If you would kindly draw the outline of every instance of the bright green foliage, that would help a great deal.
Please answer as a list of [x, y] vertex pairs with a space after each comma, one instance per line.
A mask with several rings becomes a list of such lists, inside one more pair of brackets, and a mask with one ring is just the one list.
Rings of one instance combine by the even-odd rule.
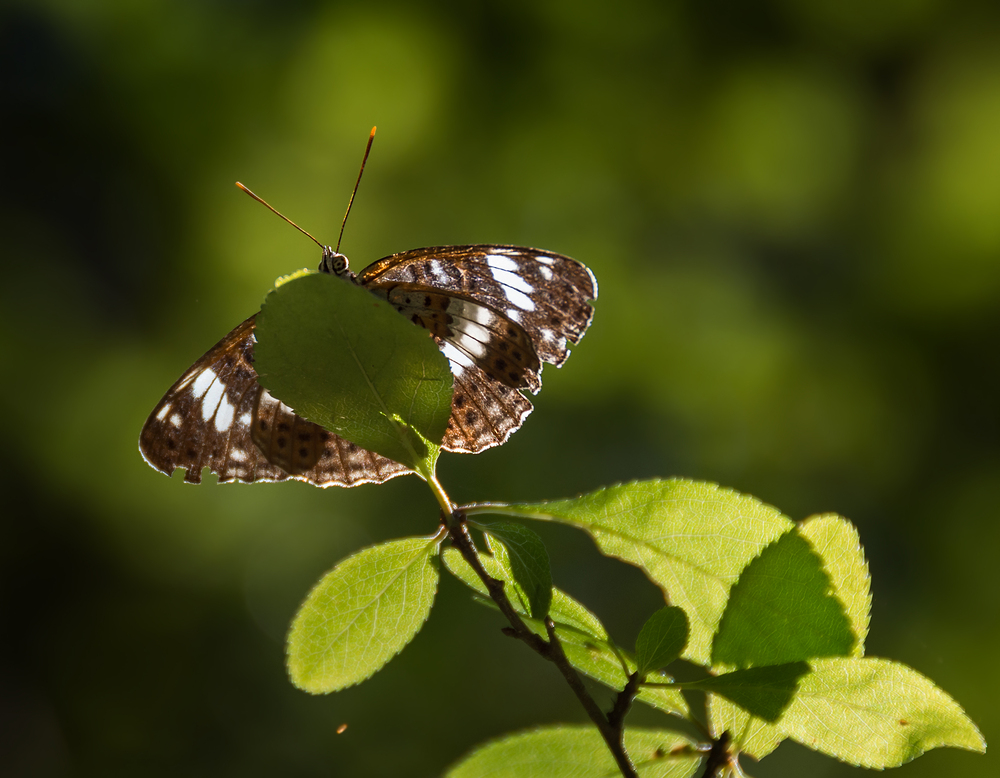
[[[831, 514], [810, 518], [798, 525], [797, 534], [808, 540], [820, 559], [829, 582], [830, 594], [835, 597], [845, 612], [854, 638], [853, 646], [846, 654], [854, 657], [863, 655], [871, 602], [867, 565], [854, 527], [843, 518]], [[745, 752], [759, 759], [764, 757], [780, 744], [784, 737], [779, 729], [723, 697], [712, 695], [709, 702], [712, 719], [719, 731], [730, 731]], [[791, 659], [808, 659], [808, 656], [798, 656]], [[781, 638], [772, 635], [772, 641]], [[823, 603], [822, 596], [816, 600]]]
[[[747, 723], [747, 730], [731, 732], [746, 752], [754, 754], [771, 741], [787, 736], [816, 750], [855, 765], [873, 768], [896, 767], [935, 747], [948, 746], [983, 752], [986, 745], [977, 729], [954, 700], [922, 675], [900, 663], [874, 658], [832, 658], [774, 668], [761, 668], [735, 672], [691, 686], [716, 691], [752, 710], [759, 717], [773, 720], [771, 728], [763, 727], [759, 721]], [[716, 718], [716, 705], [711, 710]]]
[[798, 533], [808, 540], [823, 562], [831, 587], [831, 594], [837, 598], [849, 620], [855, 640], [850, 656], [864, 656], [864, 642], [867, 637], [871, 605], [870, 579], [867, 565], [856, 528], [847, 520], [834, 514], [826, 514], [808, 518], [799, 524]]
[[673, 479], [636, 482], [610, 487], [572, 499], [529, 504], [509, 505], [500, 512], [567, 523], [582, 529], [592, 536], [602, 552], [640, 567], [663, 591], [668, 601], [684, 609], [689, 621], [690, 637], [683, 656], [701, 665], [711, 663], [712, 640], [727, 605], [729, 591], [749, 562], [769, 544], [794, 526], [778, 510], [750, 497], [707, 483]]
[[288, 641], [288, 668], [292, 681], [301, 688], [312, 693], [331, 692], [356, 684], [374, 674], [404, 647], [418, 632], [428, 617], [436, 594], [439, 573], [433, 557], [442, 538], [435, 536], [402, 539], [367, 548], [345, 559], [323, 577], [304, 602], [295, 618]]
[[506, 578], [513, 582], [513, 595], [520, 599], [522, 607], [534, 619], [543, 619], [548, 613], [552, 598], [552, 580], [548, 554], [540, 537], [533, 531], [516, 522], [500, 521], [485, 525], [478, 525], [485, 533], [490, 552], [507, 574]]
[[763, 550], [745, 569], [733, 587], [713, 645], [712, 664], [733, 667], [775, 665], [822, 656], [847, 656], [855, 646], [855, 637], [841, 603], [832, 595], [830, 581], [820, 558], [807, 541], [793, 531], [786, 534]]
[[669, 664], [679, 657], [685, 645], [688, 635], [687, 620], [682, 609], [667, 605], [652, 615], [642, 627], [636, 641], [636, 660], [639, 673], [644, 677], [651, 671]]
[[947, 746], [985, 752], [985, 743], [979, 731], [956, 702], [924, 676], [903, 664], [879, 658], [814, 659], [811, 663], [812, 672], [803, 677], [792, 704], [781, 718], [779, 726], [785, 734], [803, 744], [852, 764], [875, 768], [898, 766], [933, 748]]
[[[599, 733], [592, 727], [564, 726], [542, 728], [496, 740], [478, 749], [446, 773], [446, 778], [611, 778], [621, 774]], [[700, 764], [701, 756], [691, 748], [693, 742], [675, 732], [640, 729], [628, 729], [625, 734], [625, 746], [634, 765], [644, 778], [685, 778], [694, 775]]]
[[[549, 616], [556, 625], [556, 633], [571, 664], [582, 673], [614, 689], [622, 689], [627, 682], [629, 675], [636, 670], [635, 661], [628, 653], [616, 647], [597, 617], [577, 601], [557, 588], [553, 588]], [[687, 715], [688, 707], [681, 693], [676, 689], [643, 687], [636, 698], [653, 707], [672, 714]], [[484, 602], [491, 605], [485, 587], [455, 548], [443, 549], [441, 558], [446, 568], [460, 580], [479, 594]], [[527, 626], [540, 636], [548, 638], [543, 622], [530, 617], [523, 605], [512, 599], [512, 605], [518, 610]], [[500, 580], [509, 581], [508, 574], [491, 556], [480, 555], [480, 560], [488, 574]], [[671, 678], [664, 676], [655, 680], [668, 683]]]
[[432, 474], [450, 413], [453, 379], [448, 363], [426, 330], [413, 325], [387, 303], [362, 288], [328, 274], [312, 273], [288, 280], [270, 292], [256, 321], [255, 367], [261, 382], [272, 394], [306, 418], [360, 446], [407, 465], [425, 475]]

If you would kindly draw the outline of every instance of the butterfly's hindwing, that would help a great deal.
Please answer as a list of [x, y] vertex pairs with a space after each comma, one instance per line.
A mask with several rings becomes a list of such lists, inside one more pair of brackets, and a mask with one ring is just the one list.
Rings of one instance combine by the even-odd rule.
[[[451, 414], [442, 445], [448, 451], [474, 453], [504, 443], [533, 409], [530, 401], [517, 390], [540, 391], [542, 361], [559, 366], [570, 355], [566, 344], [579, 342], [594, 314], [589, 302], [597, 297], [597, 283], [587, 267], [560, 254], [516, 246], [472, 245], [417, 249], [386, 257], [354, 276], [347, 268], [346, 258], [326, 247], [320, 269], [359, 284], [389, 301], [401, 314], [430, 331], [451, 365], [455, 380]], [[186, 482], [200, 483], [203, 467], [217, 474], [220, 482], [302, 480], [320, 486], [378, 483], [412, 471], [406, 466], [362, 448], [301, 417], [260, 386], [253, 363], [255, 317], [248, 318], [194, 364], [165, 395], [149, 417], [140, 436], [140, 452], [153, 467], [169, 475], [183, 467]], [[327, 254], [342, 261], [331, 265]]]
[[200, 483], [203, 467], [218, 475], [220, 482], [302, 480], [320, 486], [378, 483], [411, 471], [403, 465], [357, 446], [294, 413], [290, 408], [271, 396], [259, 383], [252, 363], [255, 317], [250, 317], [204, 355], [166, 394], [149, 417], [140, 436], [140, 451], [152, 466], [170, 476], [177, 468], [184, 468], [187, 482]]
[[452, 412], [442, 445], [446, 450], [459, 453], [478, 453], [490, 447], [501, 445], [519, 428], [532, 409], [532, 403], [518, 391], [502, 383], [490, 380], [479, 367], [471, 366], [455, 372], [455, 386], [452, 404]]

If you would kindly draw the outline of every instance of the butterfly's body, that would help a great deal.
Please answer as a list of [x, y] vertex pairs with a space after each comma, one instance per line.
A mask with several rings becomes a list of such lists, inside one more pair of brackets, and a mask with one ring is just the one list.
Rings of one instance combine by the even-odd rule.
[[[542, 361], [560, 366], [568, 356], [567, 341], [577, 343], [590, 324], [598, 287], [589, 269], [574, 260], [548, 251], [504, 245], [471, 245], [415, 249], [381, 259], [354, 275], [345, 256], [325, 246], [319, 269], [359, 285], [387, 301], [412, 322], [429, 330], [450, 362], [455, 381], [451, 416], [442, 445], [447, 450], [472, 454], [503, 443], [531, 411], [531, 404], [518, 390], [539, 391]], [[169, 475], [178, 467], [186, 469], [185, 480], [198, 484], [205, 466], [218, 475], [220, 482], [302, 480], [321, 486], [379, 482], [411, 471], [407, 467], [353, 444], [298, 415], [259, 385], [253, 366], [254, 316], [234, 329], [185, 373], [153, 410], [140, 435], [140, 452], [153, 467]]]

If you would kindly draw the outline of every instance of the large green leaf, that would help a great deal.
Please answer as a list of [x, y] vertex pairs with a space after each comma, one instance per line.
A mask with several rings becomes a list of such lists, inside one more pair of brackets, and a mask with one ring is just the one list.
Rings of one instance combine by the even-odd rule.
[[255, 366], [261, 383], [276, 397], [306, 418], [360, 446], [407, 465], [424, 474], [432, 473], [449, 417], [454, 381], [447, 362], [427, 331], [404, 319], [389, 303], [340, 278], [320, 272], [296, 276], [276, 287], [267, 297], [256, 322]]
[[[771, 750], [776, 742], [786, 736], [814, 749], [854, 765], [878, 769], [900, 765], [935, 747], [949, 746], [984, 752], [986, 742], [958, 704], [928, 679], [905, 665], [884, 659], [847, 657], [815, 660], [778, 667], [738, 671], [690, 685], [724, 694], [728, 699], [753, 711], [753, 718], [742, 720], [743, 729], [730, 732], [744, 751], [758, 756]], [[713, 727], [728, 726], [729, 722], [716, 718], [717, 706], [712, 704]]]
[[872, 768], [894, 767], [907, 762], [934, 748], [948, 746], [983, 752], [986, 746], [981, 734], [956, 701], [939, 688], [929, 679], [903, 664], [879, 658], [836, 658], [811, 660], [812, 672], [803, 677], [793, 701], [778, 723], [781, 730], [789, 737], [807, 746], [852, 764]]
[[345, 559], [324, 576], [308, 596], [295, 618], [288, 641], [288, 668], [292, 681], [301, 688], [312, 693], [331, 692], [353, 685], [371, 676], [401, 650], [418, 632], [428, 617], [435, 597], [439, 574], [433, 556], [440, 541], [440, 536], [400, 539], [365, 549]]
[[682, 608], [688, 616], [691, 635], [683, 656], [699, 664], [710, 664], [712, 639], [728, 601], [729, 590], [750, 561], [771, 542], [792, 528], [793, 524], [776, 509], [750, 497], [707, 483], [676, 479], [621, 484], [568, 500], [498, 506], [482, 506], [474, 511], [491, 512], [563, 522], [588, 531], [602, 552], [640, 567], [664, 591], [667, 601]]
[[[613, 689], [620, 690], [624, 688], [630, 674], [636, 670], [635, 661], [629, 653], [616, 647], [598, 618], [579, 602], [558, 588], [553, 588], [549, 615], [556, 627], [556, 634], [571, 665], [584, 674]], [[636, 699], [664, 712], [688, 715], [688, 706], [679, 690], [666, 687], [641, 687]], [[485, 586], [456, 548], [445, 548], [441, 557], [446, 569], [477, 593], [483, 602], [492, 605]], [[544, 639], [548, 637], [543, 621], [530, 617], [524, 604], [513, 598], [511, 602], [528, 628]], [[493, 557], [483, 554], [479, 557], [487, 574], [512, 586], [508, 573]], [[654, 679], [665, 683], [671, 680], [669, 675]]]
[[[621, 775], [608, 748], [595, 728], [578, 726], [560, 726], [542, 728], [501, 738], [479, 748], [445, 773], [447, 778], [613, 778]], [[634, 766], [644, 778], [687, 778], [696, 772], [702, 756], [693, 750], [691, 741], [676, 732], [642, 729], [627, 729], [624, 734], [624, 744]]]
[[[865, 638], [867, 633], [871, 601], [867, 566], [859, 541], [856, 528], [848, 521], [838, 516], [830, 514], [809, 518], [798, 525], [797, 533], [808, 541], [821, 560], [829, 585], [829, 594], [836, 599], [844, 610], [854, 641], [847, 654], [851, 656], [863, 656]], [[771, 752], [785, 738], [779, 728], [721, 696], [712, 695], [709, 701], [710, 715], [717, 731], [729, 731], [744, 751], [759, 759]]]

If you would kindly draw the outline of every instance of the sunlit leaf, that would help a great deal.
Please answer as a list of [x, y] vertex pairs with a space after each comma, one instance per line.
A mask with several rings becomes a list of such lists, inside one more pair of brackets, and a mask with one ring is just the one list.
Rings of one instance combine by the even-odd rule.
[[[478, 748], [447, 772], [445, 778], [613, 778], [622, 774], [596, 728], [579, 726], [562, 726], [542, 728], [501, 738]], [[624, 735], [624, 746], [634, 766], [644, 778], [688, 778], [698, 769], [702, 756], [692, 749], [692, 741], [675, 732], [641, 729], [627, 729]]]
[[427, 332], [404, 319], [389, 303], [340, 278], [319, 272], [290, 279], [269, 293], [256, 322], [255, 368], [261, 382], [271, 393], [301, 415], [348, 440], [422, 472], [431, 474], [450, 415], [453, 380], [447, 361]]
[[852, 764], [872, 768], [894, 767], [909, 761], [934, 748], [946, 746], [984, 752], [986, 745], [979, 731], [956, 702], [924, 676], [903, 664], [879, 658], [836, 658], [812, 660], [812, 672], [802, 678], [792, 704], [777, 723], [787, 736], [807, 746]]
[[[854, 765], [878, 769], [902, 765], [934, 747], [950, 746], [981, 752], [986, 749], [981, 734], [955, 701], [925, 677], [903, 664], [876, 658], [831, 658], [773, 668], [757, 668], [729, 674], [692, 685], [715, 690], [733, 702], [750, 709], [755, 717], [741, 719], [739, 728], [729, 731], [745, 751], [758, 757], [770, 751], [785, 736], [809, 747]], [[712, 704], [711, 713], [714, 727], [731, 726], [736, 717], [726, 717], [727, 707]]]
[[[866, 635], [871, 601], [867, 566], [859, 543], [856, 529], [847, 521], [833, 514], [809, 518], [798, 526], [797, 533], [807, 540], [820, 558], [829, 584], [829, 594], [837, 600], [843, 608], [854, 640], [847, 655], [860, 656], [863, 652], [863, 642]], [[780, 729], [721, 696], [711, 695], [709, 702], [710, 715], [717, 731], [729, 731], [743, 751], [759, 759], [771, 752], [785, 738]]]
[[400, 539], [365, 549], [345, 559], [322, 578], [306, 599], [295, 618], [288, 641], [288, 669], [293, 682], [306, 691], [320, 693], [335, 691], [360, 682], [378, 671], [413, 638], [427, 619], [435, 597], [439, 573], [432, 557], [441, 539], [436, 537]]

